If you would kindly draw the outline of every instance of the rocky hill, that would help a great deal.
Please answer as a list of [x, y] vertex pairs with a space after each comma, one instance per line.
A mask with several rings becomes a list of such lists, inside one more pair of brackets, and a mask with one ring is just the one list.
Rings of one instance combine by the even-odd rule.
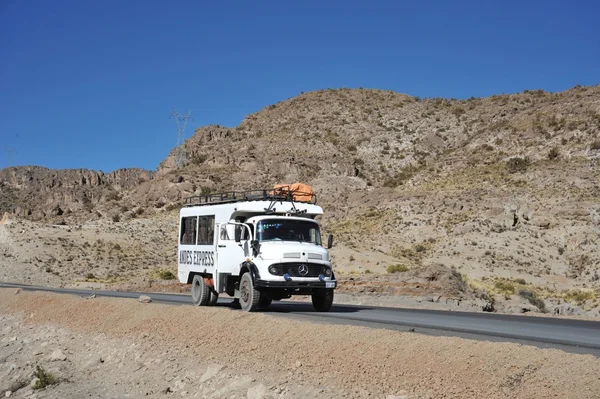
[[123, 169], [107, 174], [83, 169], [54, 171], [39, 167], [19, 167], [0, 170], [1, 203], [0, 211], [36, 218], [55, 215], [54, 206], [73, 212], [93, 207], [76, 206], [89, 199], [94, 205], [113, 200], [120, 196], [142, 196], [140, 205], [160, 204], [179, 200], [182, 195], [224, 189], [270, 186], [277, 182], [305, 181], [329, 189], [320, 193], [324, 201], [337, 200], [341, 192], [373, 189], [409, 187], [443, 183], [451, 172], [484, 168], [520, 157], [510, 165], [516, 170], [533, 163], [533, 167], [550, 160], [588, 161], [597, 157], [600, 150], [600, 86], [575, 88], [561, 93], [546, 93], [541, 90], [469, 100], [421, 99], [388, 91], [361, 89], [324, 90], [302, 94], [249, 115], [236, 127], [207, 126], [198, 128], [185, 145], [188, 164], [181, 168], [173, 169], [173, 152], [159, 165], [157, 173], [136, 169]]
[[0, 213], [8, 213], [16, 216], [27, 217], [36, 220], [57, 217], [76, 217], [86, 215], [94, 210], [98, 204], [121, 199], [123, 194], [134, 189], [144, 182], [152, 179], [155, 173], [136, 168], [122, 169], [109, 173], [98, 172], [85, 169], [55, 170], [37, 166], [27, 166], [23, 167], [11, 167], [0, 170]]
[[[53, 171], [36, 167], [9, 168], [0, 171], [0, 211], [34, 219], [70, 224], [96, 218], [120, 223], [139, 216], [172, 211], [188, 195], [223, 190], [269, 187], [276, 183], [301, 181], [313, 185], [326, 212], [322, 220], [326, 230], [336, 235], [336, 261], [354, 273], [386, 272], [389, 265], [401, 265], [410, 269], [437, 262], [455, 268], [483, 291], [511, 297], [532, 284], [548, 290], [573, 289], [591, 290], [592, 294], [583, 294], [581, 303], [595, 299], [600, 270], [600, 186], [600, 86], [578, 87], [557, 94], [539, 90], [464, 100], [434, 98], [421, 99], [389, 91], [362, 89], [323, 90], [308, 93], [274, 104], [246, 117], [237, 127], [206, 126], [198, 128], [185, 144], [188, 164], [174, 169], [174, 150], [154, 172], [132, 169], [106, 174], [83, 170]], [[509, 285], [498, 284], [498, 279], [511, 280]]]

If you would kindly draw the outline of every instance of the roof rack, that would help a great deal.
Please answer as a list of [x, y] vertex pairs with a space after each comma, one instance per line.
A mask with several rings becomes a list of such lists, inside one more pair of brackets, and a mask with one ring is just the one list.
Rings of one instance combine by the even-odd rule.
[[317, 198], [316, 194], [312, 192], [304, 192], [291, 190], [289, 185], [282, 187], [244, 191], [234, 191], [202, 195], [196, 195], [185, 198], [185, 207], [208, 205], [254, 201], [267, 201], [280, 202], [285, 201], [301, 203], [316, 204]]

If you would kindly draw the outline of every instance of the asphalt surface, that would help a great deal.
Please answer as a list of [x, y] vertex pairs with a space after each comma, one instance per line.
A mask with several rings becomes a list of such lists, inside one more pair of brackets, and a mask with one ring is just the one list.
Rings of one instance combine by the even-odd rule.
[[[462, 312], [347, 305], [334, 304], [330, 312], [322, 313], [314, 311], [310, 303], [294, 301], [276, 301], [264, 312], [274, 316], [344, 325], [348, 324], [415, 332], [429, 335], [456, 336], [473, 339], [506, 342], [514, 342], [546, 348], [557, 348], [571, 352], [591, 354], [600, 357], [600, 322], [560, 318]], [[104, 291], [92, 291], [97, 296], [124, 298], [137, 298], [141, 295], [148, 295], [157, 303], [185, 305], [192, 305], [190, 295], [155, 293]], [[5, 283], [0, 283], [0, 288], [17, 288], [30, 291], [42, 291], [55, 293], [76, 295], [86, 297], [92, 294], [91, 290], [55, 288]], [[231, 307], [231, 298], [219, 299], [218, 306]]]

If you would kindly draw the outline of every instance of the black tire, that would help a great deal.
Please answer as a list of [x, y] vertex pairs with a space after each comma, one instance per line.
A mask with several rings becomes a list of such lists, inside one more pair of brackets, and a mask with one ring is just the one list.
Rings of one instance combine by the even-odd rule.
[[267, 297], [263, 295], [260, 300], [258, 306], [260, 309], [264, 309], [268, 308], [271, 304], [272, 302], [272, 298], [268, 297]]
[[241, 309], [240, 303], [238, 298], [234, 298], [234, 299], [231, 304], [231, 306], [235, 309]]
[[250, 273], [246, 272], [241, 277], [239, 286], [240, 288], [240, 295], [239, 302], [242, 310], [248, 312], [252, 312], [257, 310], [260, 302], [261, 296], [259, 291], [255, 289]]
[[192, 302], [197, 306], [206, 306], [209, 299], [210, 287], [208, 287], [204, 279], [201, 275], [194, 275], [192, 282]]
[[217, 303], [219, 295], [214, 289], [211, 289], [209, 292], [209, 297], [207, 303], [208, 306], [215, 306]]
[[312, 303], [315, 310], [319, 312], [327, 312], [331, 309], [333, 302], [334, 296], [334, 292], [332, 289], [328, 289], [323, 292], [312, 294]]

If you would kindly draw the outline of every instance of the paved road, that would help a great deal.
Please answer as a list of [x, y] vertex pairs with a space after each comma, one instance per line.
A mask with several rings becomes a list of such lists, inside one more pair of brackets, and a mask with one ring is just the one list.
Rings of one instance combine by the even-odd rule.
[[[368, 306], [341, 305], [335, 304], [329, 313], [316, 313], [310, 303], [291, 301], [281, 301], [273, 303], [266, 313], [281, 317], [339, 324], [356, 324], [372, 327], [411, 331], [434, 335], [448, 335], [487, 340], [516, 342], [543, 347], [552, 347], [578, 353], [588, 353], [600, 357], [600, 322], [568, 319], [495, 314], [392, 308]], [[104, 291], [93, 291], [98, 296], [136, 298], [142, 294], [150, 296], [154, 302], [181, 305], [192, 305], [189, 295], [174, 294]], [[53, 288], [4, 283], [0, 283], [0, 288], [20, 288], [24, 290], [41, 291], [86, 296], [92, 294], [91, 290]], [[218, 306], [230, 306], [231, 299], [220, 299]]]

